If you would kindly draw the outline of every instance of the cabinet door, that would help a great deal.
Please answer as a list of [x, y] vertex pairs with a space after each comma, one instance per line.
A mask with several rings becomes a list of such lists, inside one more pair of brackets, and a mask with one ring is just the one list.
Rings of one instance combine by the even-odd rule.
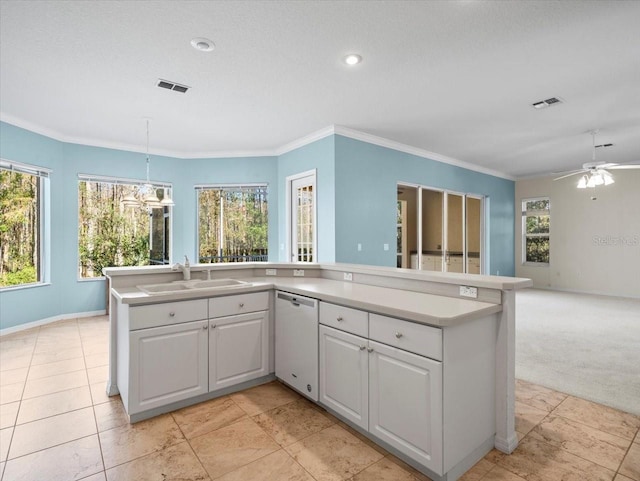
[[181, 400], [189, 398], [208, 392], [208, 379], [207, 375], [208, 353], [207, 347], [208, 341], [207, 320], [139, 330], [130, 332], [131, 365], [130, 369], [131, 373], [128, 414], [133, 414]]
[[442, 455], [442, 363], [369, 340], [370, 351], [369, 364], [369, 388], [370, 406], [369, 431], [373, 434], [438, 474], [443, 474]]
[[209, 390], [212, 391], [260, 377], [268, 374], [268, 310], [249, 314], [219, 318], [210, 320], [209, 337]]
[[332, 409], [362, 428], [368, 429], [368, 355], [366, 349], [369, 343], [366, 339], [324, 326], [320, 326], [320, 402]]

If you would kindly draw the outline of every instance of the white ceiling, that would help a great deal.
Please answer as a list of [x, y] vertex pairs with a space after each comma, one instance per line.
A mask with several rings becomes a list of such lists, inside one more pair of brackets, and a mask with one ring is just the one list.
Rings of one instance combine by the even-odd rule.
[[[615, 146], [599, 153], [601, 160], [616, 162], [640, 161], [640, 1], [631, 1], [295, 1], [0, 1], [0, 113], [3, 120], [71, 142], [145, 150], [145, 117], [151, 117], [151, 151], [184, 157], [271, 153], [291, 141], [334, 124], [519, 177], [575, 168], [591, 159], [589, 130], [600, 129], [598, 143], [613, 142]], [[187, 94], [180, 94], [154, 86], [159, 77], [193, 87]], [[217, 47], [211, 54], [192, 49], [190, 39], [200, 36], [212, 39]], [[535, 111], [529, 104], [554, 96], [560, 97], [567, 103]], [[340, 61], [349, 51], [363, 55], [363, 63], [351, 69]]]

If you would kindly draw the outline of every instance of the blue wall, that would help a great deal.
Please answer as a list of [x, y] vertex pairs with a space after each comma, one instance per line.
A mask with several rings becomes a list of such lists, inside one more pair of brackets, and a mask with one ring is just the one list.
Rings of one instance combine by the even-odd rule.
[[[0, 158], [49, 168], [53, 171], [50, 177], [51, 208], [50, 225], [50, 284], [0, 291], [0, 329], [65, 314], [104, 310], [106, 305], [106, 282], [102, 279], [78, 280], [78, 226], [78, 173], [144, 180], [146, 176], [145, 154], [60, 142], [0, 121]], [[273, 259], [277, 261], [278, 235], [277, 157], [234, 158], [230, 159], [179, 159], [152, 155], [150, 178], [155, 181], [172, 182], [175, 205], [173, 212], [172, 259], [181, 260], [183, 254], [188, 254], [192, 262], [196, 263], [196, 196], [193, 184], [220, 183], [269, 183], [269, 192], [276, 194], [269, 197], [269, 246]]]
[[[335, 135], [335, 149], [336, 261], [371, 265], [396, 266], [396, 206], [398, 181], [468, 193], [481, 194], [489, 197], [489, 215], [490, 235], [489, 268], [491, 274], [514, 276], [514, 182], [345, 137]], [[385, 243], [391, 248], [387, 251], [382, 250]], [[357, 251], [357, 243], [362, 244], [362, 251]]]
[[[269, 187], [269, 259], [286, 261], [286, 177], [313, 169], [317, 170], [318, 234], [318, 261], [323, 262], [341, 262], [388, 266], [396, 266], [396, 191], [398, 182], [406, 182], [489, 196], [490, 272], [514, 276], [514, 182], [487, 175], [336, 135], [332, 135], [276, 157], [262, 157], [211, 159], [179, 159], [152, 155], [150, 178], [155, 181], [172, 182], [175, 205], [173, 212], [173, 260], [181, 260], [184, 253], [196, 261], [196, 196], [193, 186], [199, 184], [267, 183]], [[146, 178], [144, 154], [60, 142], [0, 121], [0, 158], [50, 168], [51, 215], [50, 258], [50, 284], [0, 292], [0, 329], [65, 314], [105, 310], [106, 296], [104, 280], [78, 280], [77, 183], [79, 173], [138, 179]], [[357, 251], [357, 243], [362, 243], [363, 251]], [[382, 250], [385, 243], [389, 244], [390, 251]]]

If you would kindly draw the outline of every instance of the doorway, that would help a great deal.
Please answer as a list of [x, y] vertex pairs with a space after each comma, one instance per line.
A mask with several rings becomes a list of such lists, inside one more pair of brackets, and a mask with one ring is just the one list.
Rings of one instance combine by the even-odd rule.
[[317, 231], [316, 186], [316, 169], [287, 177], [288, 233], [288, 259], [292, 262], [317, 262]]

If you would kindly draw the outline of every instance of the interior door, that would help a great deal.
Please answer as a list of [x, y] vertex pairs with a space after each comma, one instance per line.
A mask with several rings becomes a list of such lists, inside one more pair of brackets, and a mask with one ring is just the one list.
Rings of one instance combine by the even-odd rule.
[[443, 206], [444, 192], [422, 188], [422, 207], [421, 211], [422, 219], [422, 270], [438, 271], [442, 271], [443, 243]]
[[482, 199], [470, 196], [466, 196], [466, 237], [467, 273], [477, 274], [481, 274], [482, 232], [481, 225], [482, 213]]
[[290, 230], [291, 235], [289, 256], [292, 262], [317, 262], [316, 195], [316, 179], [315, 170], [311, 173], [289, 178]]

